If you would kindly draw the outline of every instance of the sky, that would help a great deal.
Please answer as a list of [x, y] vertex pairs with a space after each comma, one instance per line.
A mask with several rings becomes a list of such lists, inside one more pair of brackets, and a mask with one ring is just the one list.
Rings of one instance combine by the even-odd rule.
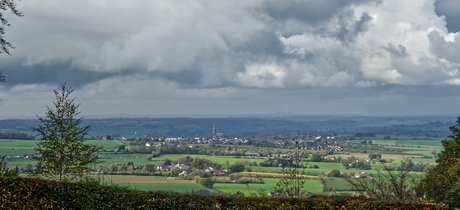
[[65, 83], [76, 90], [72, 95], [81, 105], [79, 109], [84, 116], [104, 116], [199, 115], [268, 114], [278, 112], [301, 114], [320, 114], [392, 116], [425, 115], [460, 115], [460, 0], [291, 0], [243, 0], [223, 1], [201, 0], [159, 0], [155, 1], [85, 0], [73, 1], [51, 0], [22, 0], [15, 3], [25, 17], [17, 17], [8, 12], [4, 12], [11, 26], [7, 27], [5, 37], [16, 48], [11, 50], [11, 56], [0, 53], [0, 68], [8, 82], [0, 84], [0, 95], [4, 100], [0, 107], [0, 118], [43, 115], [55, 99], [53, 91]]

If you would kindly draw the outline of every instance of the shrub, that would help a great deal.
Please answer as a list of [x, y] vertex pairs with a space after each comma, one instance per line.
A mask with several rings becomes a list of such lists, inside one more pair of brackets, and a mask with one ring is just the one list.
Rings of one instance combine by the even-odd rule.
[[211, 178], [203, 178], [199, 180], [199, 184], [200, 184], [206, 187], [211, 188], [213, 188], [211, 187], [215, 184], [214, 183]]
[[231, 173], [232, 172], [243, 172], [245, 167], [244, 165], [237, 164], [233, 164], [235, 165], [231, 165], [229, 168]]
[[0, 209], [7, 209], [268, 209], [389, 209], [434, 209], [447, 210], [448, 206], [444, 204], [416, 203], [405, 203], [398, 201], [390, 201], [386, 202], [360, 197], [351, 197], [314, 195], [308, 198], [283, 198], [261, 197], [239, 197], [217, 196], [201, 196], [196, 193], [207, 194], [207, 192], [201, 191], [194, 193], [185, 194], [163, 191], [158, 192], [133, 190], [117, 186], [107, 186], [92, 182], [67, 183], [33, 178], [9, 177], [0, 177]]

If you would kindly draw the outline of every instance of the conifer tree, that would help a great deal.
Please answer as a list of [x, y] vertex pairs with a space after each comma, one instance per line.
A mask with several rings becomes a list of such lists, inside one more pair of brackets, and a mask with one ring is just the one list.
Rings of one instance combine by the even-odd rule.
[[75, 90], [69, 88], [67, 89], [65, 83], [62, 87], [62, 92], [54, 91], [57, 100], [53, 102], [54, 108], [47, 107], [46, 117], [44, 118], [37, 116], [41, 124], [38, 128], [33, 128], [34, 131], [38, 132], [38, 136], [41, 141], [37, 144], [38, 148], [34, 148], [43, 156], [34, 158], [40, 163], [40, 170], [36, 170], [34, 174], [42, 177], [53, 178], [60, 181], [64, 179], [71, 180], [83, 176], [84, 170], [89, 168], [91, 165], [101, 163], [98, 159], [96, 145], [84, 144], [84, 139], [91, 126], [81, 126], [82, 122], [82, 118], [76, 118], [81, 113], [77, 110], [81, 104], [75, 104], [73, 99], [69, 98], [71, 93]]

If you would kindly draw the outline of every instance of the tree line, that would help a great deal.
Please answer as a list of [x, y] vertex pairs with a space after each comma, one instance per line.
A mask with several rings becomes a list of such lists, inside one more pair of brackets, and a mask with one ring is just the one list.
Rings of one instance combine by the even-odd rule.
[[23, 133], [15, 132], [0, 132], [0, 139], [11, 139], [28, 140], [35, 140], [35, 136], [28, 134], [21, 132]]

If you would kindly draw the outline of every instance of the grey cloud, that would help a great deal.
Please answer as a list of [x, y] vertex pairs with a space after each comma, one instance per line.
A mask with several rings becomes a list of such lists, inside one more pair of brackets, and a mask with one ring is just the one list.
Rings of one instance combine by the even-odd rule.
[[444, 15], [446, 19], [447, 25], [446, 25], [450, 33], [451, 32], [456, 32], [460, 31], [460, 2], [457, 0], [436, 0], [435, 5], [435, 10], [438, 15]]
[[4, 73], [8, 82], [1, 84], [8, 88], [11, 88], [18, 85], [27, 84], [43, 84], [58, 85], [66, 82], [77, 88], [89, 84], [99, 81], [103, 79], [118, 77], [122, 77], [140, 73], [138, 70], [126, 70], [119, 72], [101, 72], [89, 71], [82, 69], [73, 67], [72, 63], [66, 62], [63, 63], [55, 64], [48, 66], [48, 65], [18, 66], [0, 67], [0, 69], [5, 69]]
[[383, 49], [387, 50], [390, 54], [400, 57], [404, 58], [408, 57], [408, 53], [406, 52], [406, 48], [404, 46], [400, 45], [399, 44], [396, 48], [393, 44], [390, 43], [389, 42], [387, 47], [382, 46]]
[[[46, 83], [60, 83], [64, 80], [83, 86], [106, 79], [142, 75], [148, 79], [160, 79], [177, 84], [180, 88], [215, 88], [230, 87], [241, 88], [254, 86], [242, 84], [240, 80], [244, 75], [263, 81], [282, 81], [277, 87], [290, 89], [326, 86], [341, 87], [349, 85], [395, 83], [408, 85], [441, 83], [446, 77], [447, 66], [428, 59], [417, 64], [410, 61], [411, 46], [397, 44], [408, 37], [395, 33], [381, 37], [374, 24], [379, 24], [372, 15], [388, 11], [377, 9], [384, 4], [379, 1], [354, 0], [350, 1], [335, 0], [325, 1], [282, 1], [268, 0], [251, 2], [243, 1], [210, 4], [198, 1], [188, 4], [191, 9], [178, 8], [179, 1], [164, 1], [157, 4], [153, 2], [146, 4], [150, 11], [135, 3], [130, 5], [130, 9], [143, 8], [133, 18], [128, 10], [124, 11], [125, 18], [118, 18], [116, 14], [123, 8], [112, 5], [104, 13], [108, 18], [101, 20], [101, 15], [92, 15], [88, 18], [78, 19], [63, 12], [54, 14], [35, 12], [40, 21], [27, 20], [39, 26], [31, 28], [37, 31], [36, 36], [42, 37], [43, 42], [33, 43], [27, 33], [17, 33], [18, 57], [13, 61], [0, 58], [0, 62], [9, 64], [0, 66], [9, 81], [6, 85], [10, 87], [21, 84]], [[369, 70], [362, 66], [363, 57], [370, 55], [369, 60], [376, 59], [385, 60], [385, 68], [398, 70], [402, 77], [397, 81], [387, 80], [374, 69]], [[431, 33], [432, 51], [455, 62], [454, 54], [443, 54], [444, 48], [454, 51], [460, 48], [438, 40]], [[262, 68], [274, 66], [280, 69], [247, 74], [247, 66], [258, 65]], [[381, 48], [380, 40], [397, 39], [399, 42], [385, 41], [388, 45]], [[365, 71], [373, 71], [373, 77], [363, 77]], [[409, 24], [412, 30], [426, 31]], [[91, 17], [97, 21], [94, 26], [90, 21]], [[380, 14], [375, 17], [383, 19], [386, 15]], [[387, 52], [391, 53], [389, 58], [383, 56]], [[123, 26], [127, 27], [126, 31], [120, 30]], [[57, 21], [52, 23], [53, 15]], [[290, 42], [284, 43], [282, 37]], [[398, 20], [390, 24], [399, 24]], [[53, 38], [47, 40], [47, 34]], [[66, 24], [69, 19], [73, 24]], [[66, 8], [67, 13], [73, 9]], [[293, 52], [287, 52], [290, 47]]]
[[430, 46], [431, 51], [435, 53], [438, 56], [447, 60], [455, 63], [460, 64], [460, 37], [458, 34], [455, 38], [453, 42], [448, 42], [442, 37], [438, 31], [435, 30], [428, 34], [428, 37], [431, 45]]
[[[350, 11], [348, 13], [342, 14], [338, 16], [340, 29], [336, 32], [336, 36], [341, 40], [341, 42], [347, 45], [351, 42], [353, 42], [359, 34], [366, 31], [368, 23], [372, 20], [372, 18], [368, 13], [364, 13], [360, 16], [359, 20], [353, 22], [352, 17], [353, 17], [353, 13], [354, 12]], [[352, 22], [351, 24], [348, 22]]]
[[312, 24], [317, 24], [328, 20], [345, 9], [349, 6], [355, 4], [359, 4], [367, 1], [362, 0], [355, 0], [343, 1], [339, 0], [317, 1], [303, 1], [299, 0], [291, 1], [278, 1], [270, 0], [263, 3], [262, 11], [266, 12], [272, 17], [278, 20], [284, 21], [288, 19], [293, 19], [301, 21], [305, 23]]

